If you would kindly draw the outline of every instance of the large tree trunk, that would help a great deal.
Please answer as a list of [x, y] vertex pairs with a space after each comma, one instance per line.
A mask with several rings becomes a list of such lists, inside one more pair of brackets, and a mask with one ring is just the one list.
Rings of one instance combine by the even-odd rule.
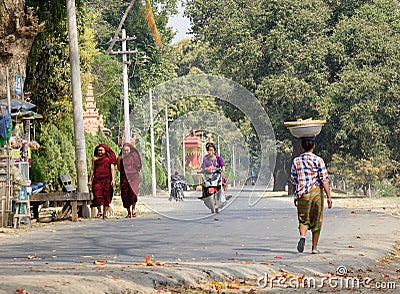
[[277, 155], [276, 163], [274, 171], [274, 184], [273, 191], [285, 191], [286, 184], [288, 184], [288, 195], [293, 195], [292, 186], [288, 181], [290, 176], [290, 172], [291, 164], [294, 158], [300, 155], [302, 151], [301, 148], [301, 141], [298, 139], [294, 139], [291, 159], [288, 163], [286, 158], [281, 155]]
[[284, 191], [285, 189], [285, 185], [287, 184], [288, 176], [288, 172], [286, 163], [287, 159], [285, 159], [282, 155], [278, 154], [276, 158], [276, 162], [274, 172], [274, 180], [273, 191]]
[[25, 1], [5, 0], [0, 1], [0, 99], [5, 98], [7, 93], [6, 90], [6, 65], [9, 69], [9, 77], [11, 98], [16, 98], [15, 85], [16, 75], [25, 76], [26, 74], [26, 70], [27, 58], [35, 37], [42, 28], [38, 24], [38, 20], [34, 13], [34, 9], [25, 7]]
[[[298, 139], [294, 138], [293, 141], [293, 147], [291, 160], [290, 162], [292, 163], [294, 158], [298, 156], [302, 153], [301, 140], [302, 139]], [[288, 194], [289, 196], [293, 195], [293, 188], [291, 184], [289, 182], [288, 189]]]

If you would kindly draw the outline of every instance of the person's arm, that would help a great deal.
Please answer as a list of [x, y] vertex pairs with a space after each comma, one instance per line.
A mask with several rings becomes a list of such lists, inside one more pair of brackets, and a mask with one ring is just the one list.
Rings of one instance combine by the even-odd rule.
[[201, 165], [200, 171], [201, 171], [207, 168], [206, 161], [206, 157], [204, 157]]
[[323, 187], [325, 192], [327, 196], [327, 200], [328, 208], [330, 209], [332, 207], [332, 203], [330, 189], [329, 183], [327, 180], [323, 182]]
[[117, 159], [117, 167], [118, 171], [121, 171], [121, 164], [122, 156], [118, 156]]
[[[295, 196], [294, 199], [294, 204], [297, 208], [298, 201], [296, 200], [298, 200]], [[296, 185], [292, 183], [292, 191], [296, 191]]]
[[90, 187], [92, 184], [94, 172], [94, 167], [95, 157], [92, 158], [92, 163], [89, 177], [88, 186]]
[[113, 164], [111, 164], [111, 178], [112, 176], [111, 180], [111, 184], [114, 188], [115, 184], [115, 165]]
[[320, 160], [320, 180], [322, 183], [322, 185], [327, 197], [327, 202], [329, 210], [332, 206], [331, 194], [330, 189], [328, 177], [328, 173], [324, 162], [322, 158]]
[[225, 172], [226, 169], [225, 164], [221, 156], [218, 155], [217, 158], [218, 164], [220, 167], [222, 172]]
[[142, 167], [141, 158], [139, 153], [137, 152], [136, 151], [133, 155], [134, 157], [135, 167], [138, 173], [141, 171]]
[[292, 185], [292, 189], [294, 198], [294, 205], [297, 207], [298, 200], [296, 196], [296, 192], [298, 180], [298, 176], [297, 171], [295, 160], [293, 160], [291, 167], [290, 177], [290, 181]]

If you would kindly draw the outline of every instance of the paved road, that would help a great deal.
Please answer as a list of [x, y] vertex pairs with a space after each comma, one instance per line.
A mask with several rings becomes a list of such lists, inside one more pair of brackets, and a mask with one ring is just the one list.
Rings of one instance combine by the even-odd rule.
[[[144, 202], [157, 212], [133, 219], [88, 220], [76, 223], [49, 226], [42, 230], [36, 230], [16, 236], [4, 236], [0, 241], [0, 274], [30, 265], [34, 261], [37, 266], [54, 263], [67, 265], [80, 263], [83, 257], [90, 256], [94, 259], [112, 259], [116, 262], [144, 262], [144, 255], [150, 255], [159, 262], [230, 262], [234, 259], [239, 262], [263, 263], [268, 261], [274, 269], [283, 268], [289, 271], [315, 273], [323, 273], [334, 272], [338, 266], [342, 265], [348, 268], [359, 268], [370, 264], [390, 251], [395, 241], [399, 239], [399, 219], [378, 213], [354, 211], [337, 208], [326, 210], [320, 245], [321, 255], [311, 255], [310, 236], [309, 234], [304, 254], [297, 253], [296, 246], [298, 238], [296, 212], [291, 199], [285, 198], [263, 198], [254, 206], [249, 206], [249, 192], [243, 192], [233, 197], [229, 206], [217, 215], [211, 215], [201, 201], [196, 199], [197, 194], [193, 193], [183, 202], [170, 202], [164, 198], [141, 198]], [[252, 201], [258, 198], [261, 194], [253, 195]], [[34, 260], [28, 260], [27, 256], [35, 256]]]

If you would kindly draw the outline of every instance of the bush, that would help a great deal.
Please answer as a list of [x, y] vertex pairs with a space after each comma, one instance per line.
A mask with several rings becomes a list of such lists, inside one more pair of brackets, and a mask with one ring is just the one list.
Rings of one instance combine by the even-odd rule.
[[[77, 184], [75, 157], [74, 136], [73, 138], [74, 129], [72, 118], [68, 118], [61, 121], [56, 121], [52, 123], [42, 124], [37, 134], [37, 140], [41, 146], [38, 151], [32, 151], [32, 165], [30, 171], [30, 177], [33, 182], [47, 182], [48, 191], [62, 191], [57, 179], [61, 174], [70, 174], [73, 180], [74, 184]], [[86, 133], [85, 138], [86, 144], [86, 154], [88, 175], [90, 171], [94, 148], [101, 143], [106, 143], [118, 155], [119, 149], [117, 145], [109, 138], [99, 131], [96, 136]], [[116, 187], [119, 188], [119, 174], [116, 170]]]
[[379, 183], [376, 187], [377, 191], [376, 192], [376, 196], [379, 197], [396, 197], [398, 192], [398, 188], [397, 188], [390, 183]]

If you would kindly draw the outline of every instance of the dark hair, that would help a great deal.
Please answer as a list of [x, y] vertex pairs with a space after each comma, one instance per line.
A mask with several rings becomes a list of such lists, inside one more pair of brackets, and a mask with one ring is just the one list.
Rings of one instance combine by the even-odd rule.
[[104, 145], [103, 147], [100, 143], [100, 145], [96, 146], [94, 150], [94, 156], [96, 156], [97, 158], [98, 154], [98, 149], [100, 148], [104, 148], [105, 150]]
[[216, 149], [214, 143], [210, 142], [209, 142], [207, 143], [206, 144], [206, 149], [208, 152], [209, 148], [213, 147], [212, 148], [215, 150]]
[[308, 139], [303, 139], [301, 142], [301, 146], [302, 146], [305, 152], [307, 152], [311, 150], [314, 146], [315, 145], [315, 141], [311, 139], [306, 138]]

